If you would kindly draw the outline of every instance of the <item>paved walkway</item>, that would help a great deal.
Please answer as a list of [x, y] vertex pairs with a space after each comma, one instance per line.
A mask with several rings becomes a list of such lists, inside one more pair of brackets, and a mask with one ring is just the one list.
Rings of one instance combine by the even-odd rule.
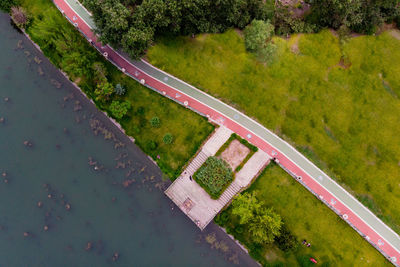
[[286, 142], [255, 121], [226, 104], [174, 77], [158, 69], [144, 61], [130, 61], [118, 53], [109, 46], [104, 46], [98, 42], [96, 36], [92, 31], [95, 25], [87, 11], [75, 0], [52, 0], [61, 11], [93, 45], [101, 53], [105, 56], [123, 72], [150, 88], [193, 110], [198, 113], [206, 116], [211, 120], [227, 127], [258, 147], [272, 157], [276, 158], [282, 167], [342, 218], [395, 265], [399, 266], [400, 256], [400, 236], [392, 230], [350, 194], [326, 174]]
[[241, 171], [237, 173], [235, 179], [230, 185], [222, 194], [218, 200], [211, 199], [208, 193], [193, 180], [190, 180], [190, 176], [202, 165], [209, 156], [213, 156], [224, 143], [228, 140], [233, 132], [222, 126], [215, 131], [211, 137], [203, 146], [200, 151], [183, 172], [168, 188], [165, 193], [202, 231], [210, 222], [232, 199], [235, 195], [241, 192], [244, 188], [248, 186], [258, 173], [269, 163], [270, 157], [264, 152], [260, 150], [253, 155], [243, 167]]

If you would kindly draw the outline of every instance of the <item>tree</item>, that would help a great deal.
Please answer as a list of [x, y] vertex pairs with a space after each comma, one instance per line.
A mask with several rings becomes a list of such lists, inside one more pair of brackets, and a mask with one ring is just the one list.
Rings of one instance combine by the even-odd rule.
[[109, 108], [109, 109], [114, 117], [118, 119], [120, 119], [127, 114], [127, 113], [131, 107], [131, 106], [130, 102], [127, 101], [121, 102], [114, 100], [111, 104]]
[[130, 13], [128, 9], [117, 0], [84, 0], [84, 3], [92, 12], [94, 20], [96, 23], [96, 30], [100, 35], [100, 40], [105, 43], [110, 43], [114, 45], [118, 45], [121, 39], [120, 36], [124, 35], [129, 29], [129, 21]]
[[246, 27], [244, 31], [245, 41], [246, 48], [250, 51], [256, 53], [259, 60], [265, 62], [270, 63], [273, 61], [276, 50], [276, 45], [272, 43], [271, 39], [274, 32], [274, 26], [268, 21], [257, 20], [253, 20], [251, 24]]
[[133, 27], [129, 29], [129, 31], [122, 36], [122, 46], [125, 51], [129, 53], [132, 58], [137, 59], [141, 57], [145, 52], [145, 51], [152, 41], [154, 36], [154, 30], [150, 27], [141, 26], [143, 27]]
[[98, 82], [97, 87], [94, 93], [95, 93], [96, 97], [95, 99], [98, 101], [105, 101], [109, 100], [110, 97], [114, 90], [112, 84], [106, 81], [100, 83], [99, 84]]
[[92, 65], [92, 69], [94, 72], [94, 80], [99, 83], [100, 82], [104, 82], [106, 79], [107, 71], [103, 63], [99, 62], [94, 62]]
[[274, 26], [268, 21], [257, 20], [253, 20], [250, 25], [247, 26], [244, 31], [245, 41], [245, 45], [248, 50], [253, 52], [265, 46], [266, 43], [271, 40], [271, 38], [274, 32]]
[[373, 33], [376, 27], [377, 26], [386, 21], [390, 21], [400, 14], [400, 8], [398, 0], [371, 0], [367, 1], [361, 0], [354, 0], [350, 1], [346, 0], [312, 0], [312, 11], [309, 17], [309, 20], [314, 22], [323, 27], [330, 27], [337, 29], [343, 25], [357, 32], [369, 33]]
[[94, 20], [96, 23], [97, 31], [101, 36], [101, 40], [122, 47], [132, 57], [136, 59], [143, 55], [145, 51], [153, 40], [155, 34], [166, 34], [170, 33], [183, 35], [194, 34], [200, 32], [220, 32], [224, 31], [230, 27], [237, 27], [242, 28], [248, 24], [252, 19], [263, 19], [272, 18], [274, 9], [273, 1], [257, 0], [141, 0], [132, 1], [128, 0], [84, 0], [84, 4], [92, 11]]
[[235, 215], [239, 216], [240, 220], [240, 224], [245, 224], [249, 222], [253, 217], [257, 210], [261, 208], [263, 205], [263, 203], [259, 201], [256, 197], [256, 192], [251, 192], [253, 193], [244, 193], [239, 195], [235, 197], [234, 201], [232, 203], [232, 214]]
[[281, 217], [277, 214], [271, 209], [262, 208], [262, 209], [257, 210], [257, 212], [254, 216], [249, 222], [248, 225], [249, 232], [251, 233], [251, 238], [254, 242], [259, 244], [266, 243], [273, 243], [275, 236], [279, 236], [280, 232], [281, 224], [282, 224]]
[[232, 214], [238, 216], [240, 224], [246, 225], [248, 229], [251, 234], [251, 238], [253, 242], [260, 244], [265, 243], [269, 243], [273, 242], [274, 238], [280, 234], [280, 229], [282, 224], [281, 217], [272, 210], [265, 207], [264, 203], [258, 200], [255, 192], [249, 193], [246, 192], [236, 197], [232, 203]]

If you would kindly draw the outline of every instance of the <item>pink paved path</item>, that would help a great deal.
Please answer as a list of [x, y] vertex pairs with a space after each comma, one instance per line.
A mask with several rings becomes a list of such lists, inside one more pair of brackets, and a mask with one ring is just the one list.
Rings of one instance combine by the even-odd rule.
[[[145, 79], [145, 85], [172, 99], [183, 104], [186, 100], [189, 108], [207, 116], [211, 120], [225, 126], [277, 159], [280, 165], [295, 177], [302, 184], [355, 229], [361, 235], [376, 248], [395, 265], [400, 261], [400, 252], [395, 249], [371, 228], [360, 218], [313, 179], [284, 155], [280, 153], [275, 154], [277, 150], [268, 143], [240, 125], [206, 105], [163, 83], [144, 73], [131, 64], [124, 58], [108, 46], [103, 46], [101, 43], [97, 42], [97, 38], [90, 28], [69, 6], [64, 0], [53, 0], [56, 5], [72, 23], [77, 23], [75, 25], [88, 40], [92, 40], [93, 46], [103, 54], [106, 52], [110, 61], [131, 77], [139, 81]], [[251, 139], [248, 138], [247, 134], [251, 134]], [[177, 94], [181, 95], [177, 98]], [[398, 259], [396, 263], [394, 259]]]

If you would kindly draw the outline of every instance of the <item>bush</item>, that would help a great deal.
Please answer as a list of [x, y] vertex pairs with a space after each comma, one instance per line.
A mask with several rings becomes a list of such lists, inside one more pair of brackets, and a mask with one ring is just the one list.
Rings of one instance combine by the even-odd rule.
[[25, 28], [29, 20], [28, 16], [25, 10], [21, 7], [12, 7], [11, 10], [11, 17], [14, 22], [17, 26], [21, 28]]
[[113, 92], [113, 87], [111, 83], [107, 82], [102, 82], [98, 84], [96, 89], [95, 92], [96, 97], [96, 101], [105, 101], [109, 100]]
[[239, 234], [243, 233], [244, 230], [242, 226], [238, 226], [236, 227], [235, 228], [235, 232]]
[[152, 127], [157, 128], [159, 128], [161, 125], [160, 119], [156, 116], [154, 118], [153, 116], [150, 120], [150, 123]]
[[275, 238], [275, 242], [280, 249], [285, 252], [287, 252], [291, 250], [293, 251], [297, 249], [298, 245], [298, 241], [296, 236], [292, 234], [285, 224], [283, 224], [280, 231], [280, 235], [279, 236]]
[[166, 134], [165, 134], [163, 138], [163, 142], [166, 144], [171, 144], [173, 142], [173, 138], [172, 134], [168, 133]]
[[151, 140], [149, 140], [146, 144], [146, 148], [149, 150], [153, 151], [154, 150], [158, 147], [158, 145], [155, 141]]
[[114, 90], [114, 91], [116, 94], [121, 96], [125, 94], [126, 90], [125, 87], [118, 83], [115, 87]]
[[198, 182], [213, 199], [218, 199], [219, 197], [226, 188], [233, 180], [233, 173], [231, 169], [227, 163], [221, 159], [212, 156], [208, 158], [205, 162], [194, 175], [194, 179]]
[[6, 12], [9, 12], [10, 11], [11, 7], [16, 5], [16, 2], [13, 0], [1, 0], [0, 3], [0, 9]]
[[109, 109], [114, 117], [118, 119], [120, 119], [127, 114], [128, 110], [132, 107], [131, 106], [130, 102], [127, 101], [121, 102], [113, 100], [111, 104], [109, 108]]

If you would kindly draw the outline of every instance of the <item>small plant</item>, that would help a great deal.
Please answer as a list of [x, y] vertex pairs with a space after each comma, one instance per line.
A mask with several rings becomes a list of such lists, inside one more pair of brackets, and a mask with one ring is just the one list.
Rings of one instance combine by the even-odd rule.
[[150, 123], [152, 127], [157, 128], [159, 128], [161, 126], [161, 122], [159, 118], [160, 117], [154, 116], [156, 117], [152, 117], [150, 120]]
[[152, 151], [156, 149], [158, 146], [158, 145], [155, 141], [151, 140], [146, 143], [146, 147], [147, 149]]
[[235, 228], [235, 232], [239, 234], [243, 233], [244, 230], [242, 226], [238, 226], [236, 227]]
[[118, 83], [115, 87], [114, 90], [116, 94], [121, 96], [125, 94], [126, 90], [124, 86]]
[[29, 18], [25, 10], [21, 7], [12, 7], [11, 10], [11, 17], [14, 22], [17, 26], [21, 28], [25, 28], [25, 27], [29, 21]]
[[166, 144], [171, 144], [173, 142], [173, 138], [172, 134], [168, 133], [166, 134], [165, 134], [163, 138], [163, 142]]
[[136, 111], [136, 113], [140, 115], [144, 115], [145, 111], [145, 108], [141, 106], [142, 107], [139, 107]]

